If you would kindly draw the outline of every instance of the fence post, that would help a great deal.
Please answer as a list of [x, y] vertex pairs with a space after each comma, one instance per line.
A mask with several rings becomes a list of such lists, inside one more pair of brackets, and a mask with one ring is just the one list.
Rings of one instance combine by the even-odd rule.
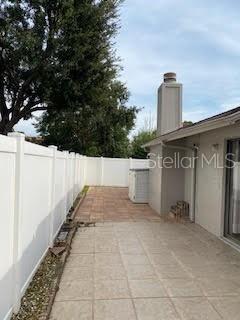
[[132, 161], [133, 163], [132, 159], [133, 160], [130, 156], [129, 161], [129, 169], [132, 169]]
[[66, 214], [67, 214], [70, 208], [70, 179], [69, 181], [71, 171], [70, 160], [71, 162], [70, 157], [70, 155], [68, 151], [66, 151], [66, 183], [67, 193], [66, 198], [67, 196], [66, 203], [67, 203], [66, 206]]
[[49, 247], [52, 247], [53, 245], [54, 240], [53, 238], [54, 236], [53, 231], [54, 233], [53, 227], [54, 229], [53, 223], [54, 225], [55, 204], [56, 206], [55, 199], [56, 181], [56, 163], [57, 147], [52, 145], [52, 146], [47, 147], [52, 150], [52, 166], [51, 170], [52, 170], [51, 176], [51, 180], [50, 199], [51, 199], [50, 202], [51, 203], [50, 208], [50, 213], [49, 232]]
[[81, 192], [81, 156], [82, 155], [78, 154], [78, 193]]
[[16, 144], [17, 148], [16, 153], [15, 178], [15, 187], [14, 210], [13, 233], [13, 312], [16, 313], [19, 311], [21, 303], [21, 259], [22, 249], [21, 228], [23, 208], [23, 203], [22, 205], [23, 197], [23, 174], [24, 154], [24, 150], [25, 134], [17, 133], [9, 133], [8, 136], [16, 139]]
[[101, 174], [100, 181], [100, 185], [103, 186], [104, 171], [104, 159], [105, 158], [101, 157]]
[[73, 177], [73, 185], [74, 183], [73, 190], [73, 204], [76, 198], [76, 184], [77, 168], [77, 155], [75, 152], [73, 155], [74, 160], [74, 164]]
[[79, 163], [79, 154], [76, 154], [76, 158], [75, 162], [76, 162], [75, 168], [76, 166], [75, 179], [75, 198], [76, 198], [79, 192], [79, 166], [80, 168]]
[[83, 176], [84, 186], [85, 186], [87, 178], [85, 177], [87, 177], [88, 169], [87, 156], [84, 156], [83, 160], [84, 162], [84, 169]]
[[80, 153], [79, 158], [79, 192], [83, 191], [82, 190], [82, 178], [83, 180], [82, 174], [83, 170], [82, 172], [83, 165], [82, 156]]
[[75, 153], [73, 152], [70, 153], [71, 165], [71, 174], [70, 178], [71, 184], [71, 194], [70, 199], [71, 203], [70, 206], [72, 206], [74, 201], [74, 182], [75, 166]]
[[63, 215], [62, 220], [64, 223], [67, 213], [67, 209], [68, 203], [67, 205], [68, 193], [68, 189], [67, 172], [67, 165], [68, 153], [67, 151], [63, 151], [64, 159], [64, 168], [63, 172], [64, 176], [63, 191], [63, 203], [64, 201], [63, 208]]

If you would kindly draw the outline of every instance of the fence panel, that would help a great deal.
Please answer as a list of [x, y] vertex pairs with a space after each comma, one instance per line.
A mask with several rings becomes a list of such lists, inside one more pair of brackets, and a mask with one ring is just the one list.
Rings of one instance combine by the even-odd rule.
[[92, 157], [87, 157], [86, 159], [87, 163], [86, 168], [86, 184], [92, 186], [103, 186], [128, 187], [129, 183], [129, 168], [149, 168], [149, 160], [135, 159], [108, 158]]
[[58, 151], [54, 146], [48, 148], [27, 142], [22, 134], [14, 133], [7, 137], [0, 135], [0, 217], [3, 226], [0, 236], [1, 249], [0, 254], [0, 319], [6, 320], [10, 319], [12, 312], [17, 312], [20, 305], [20, 300], [40, 263], [65, 219], [69, 208], [71, 207], [76, 196], [84, 185], [83, 178], [83, 173], [78, 167], [78, 161], [75, 155]]
[[78, 193], [83, 189], [84, 185], [128, 187], [129, 168], [144, 168], [148, 166], [148, 160], [99, 158], [81, 156], [74, 153], [60, 152], [53, 145], [48, 148], [31, 143], [25, 141], [24, 135], [17, 133], [13, 133], [8, 137], [0, 136], [0, 217], [3, 228], [0, 233], [0, 241], [1, 245], [0, 256], [0, 319], [6, 320], [10, 319], [12, 312], [17, 312], [20, 305], [20, 299], [32, 278], [37, 268], [48, 249], [51, 245], [61, 226]]
[[55, 237], [59, 230], [64, 220], [65, 220], [66, 212], [65, 197], [66, 199], [65, 190], [65, 155], [58, 151], [57, 154], [55, 168], [56, 172], [55, 179], [55, 189], [54, 202], [55, 204], [54, 209], [53, 230], [53, 236]]
[[89, 157], [87, 157], [86, 166], [86, 184], [92, 186], [102, 185], [101, 184], [101, 158]]
[[0, 254], [0, 319], [4, 319], [5, 315], [9, 316], [12, 305], [13, 285], [14, 280], [13, 279], [13, 235], [14, 213], [14, 204], [15, 182], [15, 171], [16, 149], [16, 143], [14, 140], [7, 137], [1, 137], [0, 142], [0, 211], [1, 219], [0, 246], [1, 247]]
[[130, 163], [130, 159], [116, 159], [104, 158], [103, 163], [103, 174], [102, 185], [105, 186], [112, 186], [127, 187], [128, 185]]
[[131, 168], [138, 169], [145, 169], [149, 168], [149, 160], [145, 159], [147, 160], [143, 159], [132, 159], [132, 163]]
[[21, 282], [21, 290], [24, 290], [31, 278], [35, 268], [48, 248], [50, 232], [50, 227], [51, 221], [50, 217], [51, 211], [51, 190], [52, 168], [52, 150], [27, 142], [25, 142], [24, 146], [23, 175], [22, 192], [22, 220], [20, 228], [20, 234], [22, 235], [21, 244]]

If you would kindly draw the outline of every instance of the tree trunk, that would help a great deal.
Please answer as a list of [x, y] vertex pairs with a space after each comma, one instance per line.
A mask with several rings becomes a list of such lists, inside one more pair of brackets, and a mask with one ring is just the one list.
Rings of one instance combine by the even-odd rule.
[[7, 114], [4, 118], [3, 116], [2, 119], [0, 122], [0, 134], [5, 135], [9, 134], [8, 133], [13, 131], [13, 127], [14, 127], [16, 123], [17, 125], [18, 120], [13, 118], [10, 120], [9, 121], [9, 117]]
[[0, 134], [5, 135], [6, 135], [10, 132], [12, 132], [14, 124], [12, 126], [9, 122], [7, 123], [2, 122], [4, 121], [0, 121]]

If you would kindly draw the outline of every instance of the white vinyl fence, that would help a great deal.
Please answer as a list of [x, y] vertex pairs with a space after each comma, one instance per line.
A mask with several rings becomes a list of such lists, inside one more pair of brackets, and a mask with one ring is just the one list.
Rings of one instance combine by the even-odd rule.
[[87, 157], [86, 166], [86, 185], [97, 186], [109, 186], [128, 187], [129, 183], [129, 169], [138, 168], [149, 168], [149, 160], [133, 159], [132, 158], [128, 159], [112, 158]]
[[83, 189], [84, 185], [95, 185], [128, 187], [128, 168], [144, 168], [148, 166], [148, 160], [122, 159], [96, 158], [89, 158], [73, 153], [58, 151], [55, 146], [45, 147], [27, 142], [23, 134], [17, 133], [11, 133], [8, 137], [0, 135], [0, 217], [1, 221], [0, 240], [0, 320], [9, 320], [12, 312], [18, 310], [21, 298], [46, 252], [53, 242], [63, 222], [78, 193]]

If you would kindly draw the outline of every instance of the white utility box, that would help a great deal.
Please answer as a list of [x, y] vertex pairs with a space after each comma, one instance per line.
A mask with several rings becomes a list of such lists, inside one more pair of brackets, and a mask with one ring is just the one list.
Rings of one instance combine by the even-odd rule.
[[132, 202], [137, 203], [148, 203], [149, 193], [149, 169], [130, 169], [129, 174], [129, 197]]

